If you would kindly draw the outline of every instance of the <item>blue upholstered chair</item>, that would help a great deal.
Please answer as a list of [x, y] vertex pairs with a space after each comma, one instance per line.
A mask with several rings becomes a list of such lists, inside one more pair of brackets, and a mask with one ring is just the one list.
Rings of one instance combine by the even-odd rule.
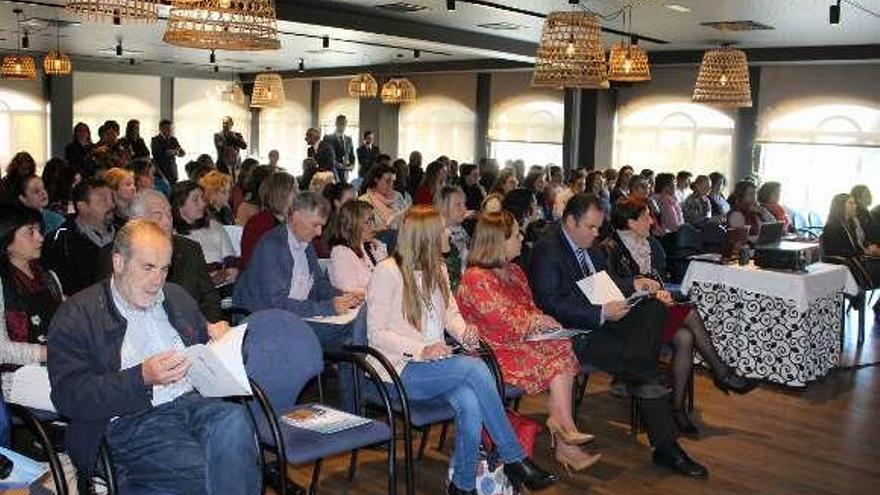
[[[273, 451], [277, 457], [279, 468], [279, 495], [288, 494], [286, 471], [287, 463], [300, 465], [314, 462], [310, 493], [316, 493], [322, 458], [346, 452], [352, 452], [352, 464], [356, 459], [354, 452], [363, 447], [386, 443], [388, 450], [388, 493], [396, 494], [395, 444], [394, 439], [394, 417], [389, 397], [383, 390], [379, 395], [389, 419], [388, 424], [371, 420], [369, 424], [331, 434], [324, 434], [293, 427], [280, 420], [283, 415], [310, 404], [298, 404], [298, 398], [304, 387], [324, 370], [324, 359], [319, 341], [310, 327], [292, 313], [279, 310], [269, 310], [254, 313], [250, 317], [243, 352], [247, 372], [257, 401], [250, 403], [262, 448]], [[363, 373], [378, 380], [378, 375], [360, 354], [339, 352], [331, 356], [335, 360], [349, 360]]]

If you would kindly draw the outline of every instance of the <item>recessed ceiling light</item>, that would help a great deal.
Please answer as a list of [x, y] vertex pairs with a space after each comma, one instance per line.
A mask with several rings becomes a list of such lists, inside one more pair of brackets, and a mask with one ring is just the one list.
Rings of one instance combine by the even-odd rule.
[[665, 7], [671, 10], [682, 13], [686, 13], [691, 11], [692, 10], [688, 7], [682, 5], [676, 4], [666, 4]]
[[509, 22], [492, 22], [488, 23], [477, 24], [477, 26], [487, 29], [494, 30], [517, 30], [523, 28], [524, 26], [517, 24]]

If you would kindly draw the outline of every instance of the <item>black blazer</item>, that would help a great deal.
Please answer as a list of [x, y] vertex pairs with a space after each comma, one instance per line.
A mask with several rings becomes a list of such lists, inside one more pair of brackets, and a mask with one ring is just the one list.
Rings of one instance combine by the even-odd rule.
[[615, 230], [611, 235], [600, 244], [599, 248], [606, 257], [610, 273], [617, 278], [624, 279], [652, 275], [648, 278], [654, 278], [663, 283], [666, 272], [666, 254], [660, 242], [651, 235], [648, 239], [651, 251], [651, 264], [652, 274], [641, 274], [639, 267]]
[[[345, 173], [355, 165], [355, 150], [350, 136], [343, 135], [344, 144], [340, 141], [335, 133], [323, 135], [323, 141], [329, 145], [333, 151], [337, 180], [341, 181], [345, 180]], [[347, 162], [347, 166], [342, 165]]]
[[[529, 261], [529, 281], [534, 294], [536, 304], [546, 313], [557, 319], [562, 325], [570, 327], [599, 329], [601, 320], [601, 306], [591, 304], [575, 283], [584, 277], [574, 252], [566, 239], [561, 226], [554, 226], [535, 245]], [[608, 270], [608, 263], [601, 250], [590, 248], [588, 252], [596, 271]], [[633, 277], [616, 278], [609, 270], [609, 274], [614, 279], [625, 296], [634, 293]]]
[[821, 237], [821, 244], [824, 255], [833, 256], [837, 256], [849, 258], [864, 254], [864, 249], [856, 244], [855, 233], [849, 228], [845, 227], [843, 223], [839, 222], [833, 222], [825, 225]]
[[169, 152], [172, 150], [182, 150], [176, 137], [172, 136], [166, 139], [160, 134], [151, 138], [151, 149], [153, 160], [162, 176], [172, 184], [176, 183], [178, 179], [178, 174], [176, 164], [176, 158], [180, 151]]
[[374, 144], [368, 149], [364, 144], [357, 148], [357, 158], [360, 169], [366, 171], [376, 162], [380, 153], [379, 147]]

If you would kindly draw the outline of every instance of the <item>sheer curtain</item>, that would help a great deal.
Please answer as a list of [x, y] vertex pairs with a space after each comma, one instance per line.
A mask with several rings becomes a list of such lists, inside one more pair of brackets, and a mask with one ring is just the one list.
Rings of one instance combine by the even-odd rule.
[[474, 162], [476, 114], [476, 74], [441, 74], [409, 77], [417, 89], [417, 98], [415, 102], [401, 105], [399, 116], [399, 144], [400, 156], [406, 158], [413, 151], [421, 151], [425, 165], [443, 154], [461, 162]]
[[294, 175], [302, 174], [302, 162], [306, 157], [306, 145], [304, 139], [305, 133], [311, 124], [311, 111], [310, 107], [311, 89], [311, 82], [306, 80], [286, 80], [284, 84], [286, 101], [282, 108], [274, 109], [261, 109], [260, 114], [260, 148], [259, 152], [261, 163], [268, 163], [268, 153], [274, 149], [278, 150], [280, 158], [279, 165]]
[[31, 153], [40, 171], [48, 156], [47, 151], [48, 134], [47, 127], [47, 104], [42, 100], [40, 82], [15, 81], [15, 85], [0, 81], [0, 169], [1, 173], [5, 173], [6, 167], [11, 159], [17, 152], [24, 151]]
[[73, 116], [74, 122], [84, 122], [90, 127], [93, 141], [98, 142], [98, 128], [107, 120], [116, 120], [120, 126], [120, 138], [124, 135], [126, 122], [131, 119], [139, 119], [141, 135], [149, 145], [149, 138], [157, 133], [160, 116], [160, 77], [156, 76], [79, 72], [74, 71], [73, 90], [74, 95]]

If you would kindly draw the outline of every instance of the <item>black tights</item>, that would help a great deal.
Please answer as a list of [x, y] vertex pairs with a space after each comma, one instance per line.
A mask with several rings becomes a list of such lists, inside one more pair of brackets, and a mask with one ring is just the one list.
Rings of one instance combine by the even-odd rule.
[[696, 309], [693, 309], [674, 336], [671, 342], [674, 350], [671, 366], [674, 411], [683, 411], [685, 393], [693, 364], [693, 353], [695, 348], [710, 367], [714, 375], [719, 378], [724, 377], [729, 373], [729, 368], [720, 358], [712, 345], [711, 338], [707, 331], [703, 322]]

